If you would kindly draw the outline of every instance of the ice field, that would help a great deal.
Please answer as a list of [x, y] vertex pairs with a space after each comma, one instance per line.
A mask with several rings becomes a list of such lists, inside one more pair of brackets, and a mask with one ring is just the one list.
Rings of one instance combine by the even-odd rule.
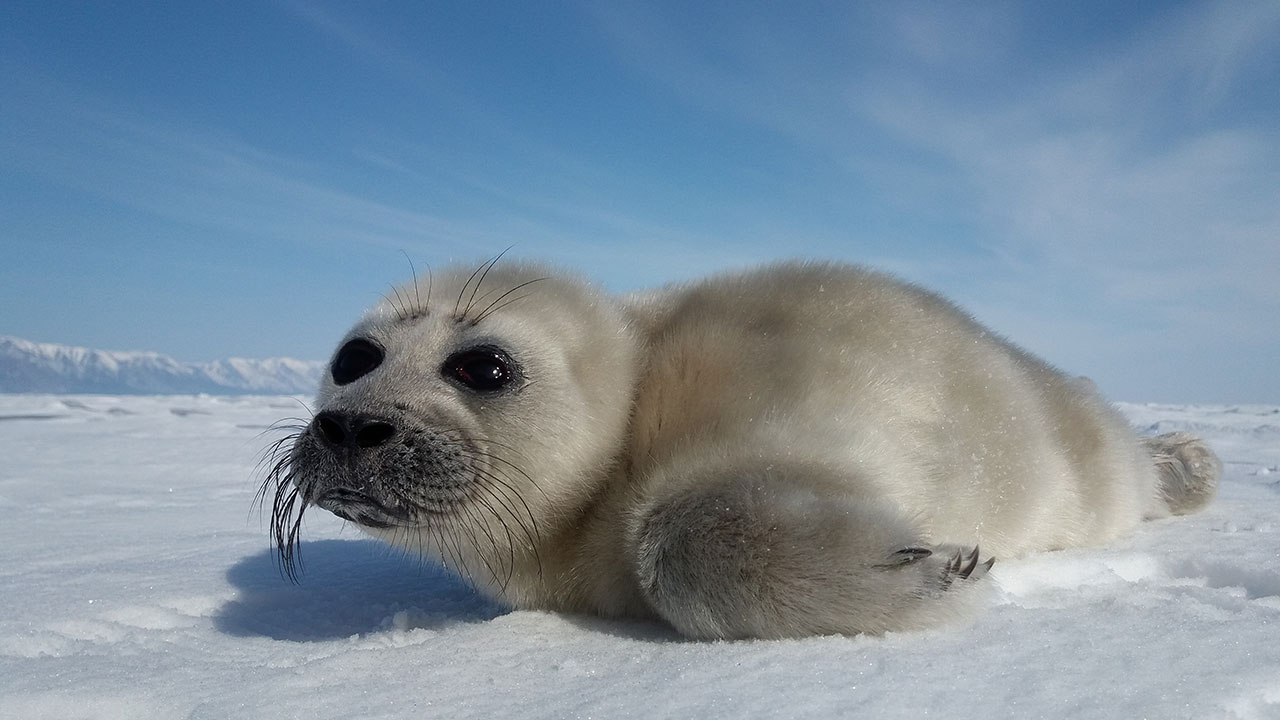
[[474, 596], [462, 582], [432, 566], [390, 551], [324, 512], [309, 512], [302, 549], [306, 572], [297, 586], [279, 577], [262, 514], [250, 508], [260, 480], [254, 467], [274, 421], [307, 413], [299, 401], [285, 397], [0, 395], [0, 718], [25, 718], [783, 718], [1280, 718], [1280, 407], [1121, 405], [1144, 433], [1187, 429], [1207, 438], [1225, 461], [1225, 476], [1217, 501], [1200, 515], [1154, 522], [1107, 548], [1067, 551], [996, 562], [992, 606], [966, 626], [882, 637], [822, 637], [790, 641], [690, 642], [655, 624], [504, 610]]

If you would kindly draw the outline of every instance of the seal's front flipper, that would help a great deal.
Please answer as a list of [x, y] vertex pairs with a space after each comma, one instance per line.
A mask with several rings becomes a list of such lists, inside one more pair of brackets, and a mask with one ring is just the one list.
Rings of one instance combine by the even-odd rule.
[[847, 634], [923, 629], [966, 617], [993, 559], [983, 560], [977, 548], [929, 547], [908, 520], [887, 504], [862, 501], [837, 491], [820, 469], [774, 465], [762, 469], [726, 472], [681, 483], [662, 483], [667, 492], [650, 499], [634, 524], [630, 545], [639, 585], [653, 609], [685, 635], [700, 638], [787, 637], [840, 633]]

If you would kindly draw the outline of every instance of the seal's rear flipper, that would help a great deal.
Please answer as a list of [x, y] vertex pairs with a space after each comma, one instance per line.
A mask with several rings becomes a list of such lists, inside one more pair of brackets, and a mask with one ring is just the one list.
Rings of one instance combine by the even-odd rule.
[[1176, 515], [1188, 514], [1203, 509], [1213, 497], [1222, 469], [1221, 462], [1203, 440], [1186, 432], [1176, 432], [1142, 439], [1155, 464], [1160, 480], [1160, 492], [1170, 512]]

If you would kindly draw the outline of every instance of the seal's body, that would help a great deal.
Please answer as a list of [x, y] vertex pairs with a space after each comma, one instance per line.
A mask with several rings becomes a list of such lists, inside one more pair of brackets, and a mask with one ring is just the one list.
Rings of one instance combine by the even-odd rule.
[[275, 534], [289, 561], [302, 503], [322, 506], [398, 546], [438, 558], [471, 579], [479, 589], [515, 607], [591, 612], [607, 616], [659, 616], [692, 637], [770, 637], [922, 628], [958, 614], [996, 556], [1105, 543], [1146, 519], [1199, 510], [1212, 496], [1221, 465], [1203, 443], [1185, 433], [1141, 440], [1086, 380], [1068, 377], [992, 334], [934, 294], [870, 271], [844, 265], [784, 264], [618, 299], [543, 266], [487, 264], [474, 273], [457, 271], [400, 290], [366, 316], [340, 345], [320, 390], [317, 413], [276, 467]]

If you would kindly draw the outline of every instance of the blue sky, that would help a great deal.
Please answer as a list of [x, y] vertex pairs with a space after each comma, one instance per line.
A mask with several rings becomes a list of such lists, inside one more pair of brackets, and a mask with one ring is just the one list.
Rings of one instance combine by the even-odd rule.
[[988, 324], [1070, 372], [1089, 375], [1116, 399], [1182, 402], [1280, 402], [1280, 3], [809, 3], [805, 2], [79, 3], [9, 1], [0, 16], [0, 334], [111, 349], [151, 349], [194, 361], [230, 356], [323, 358], [360, 311], [416, 267], [478, 261], [515, 244], [514, 254], [567, 264], [619, 292], [788, 256], [868, 263], [945, 293]]

